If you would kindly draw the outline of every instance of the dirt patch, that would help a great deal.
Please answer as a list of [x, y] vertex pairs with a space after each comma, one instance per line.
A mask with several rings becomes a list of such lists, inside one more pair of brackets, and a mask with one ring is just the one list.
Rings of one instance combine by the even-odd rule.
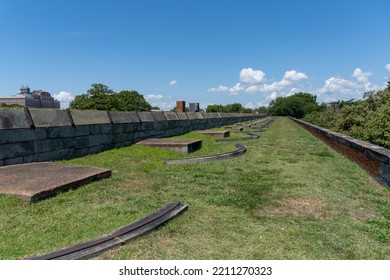
[[321, 201], [317, 199], [310, 198], [294, 197], [288, 197], [281, 200], [281, 202], [277, 205], [268, 206], [263, 210], [267, 213], [274, 214], [288, 214], [297, 216], [308, 215], [313, 215], [317, 217], [322, 217], [329, 216], [325, 209], [325, 204]]

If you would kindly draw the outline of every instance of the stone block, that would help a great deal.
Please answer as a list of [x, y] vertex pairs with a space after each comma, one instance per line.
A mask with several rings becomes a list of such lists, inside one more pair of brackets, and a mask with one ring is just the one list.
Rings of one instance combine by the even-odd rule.
[[107, 124], [111, 123], [110, 119], [106, 111], [81, 110], [70, 110], [70, 113], [74, 123], [76, 126], [81, 125], [102, 124]]
[[103, 134], [112, 134], [113, 132], [113, 125], [111, 124], [103, 124], [101, 125], [100, 126], [102, 135]]
[[29, 111], [35, 127], [54, 127], [71, 126], [72, 124], [67, 112], [67, 111], [63, 110], [49, 109], [29, 109]]
[[152, 112], [137, 112], [139, 118], [141, 122], [154, 122], [155, 120], [152, 114]]
[[156, 121], [165, 121], [167, 120], [162, 111], [153, 111], [151, 112], [153, 116]]
[[59, 138], [70, 137], [74, 137], [75, 135], [75, 131], [74, 127], [51, 127], [47, 128], [47, 137], [50, 138]]
[[115, 124], [118, 123], [132, 123], [136, 122], [136, 123], [140, 122], [140, 120], [137, 114], [137, 112], [109, 112], [110, 115], [113, 123]]
[[9, 129], [13, 129], [30, 128], [31, 126], [30, 118], [28, 114], [25, 110], [0, 110], [0, 130]]
[[78, 136], [86, 136], [90, 134], [90, 126], [88, 125], [79, 125], [81, 126], [76, 126], [75, 129], [75, 135]]
[[107, 140], [106, 135], [99, 134], [101, 135], [92, 135], [88, 136], [89, 146], [91, 147], [100, 145], [108, 143], [107, 142]]
[[197, 117], [197, 119], [203, 119], [204, 118], [202, 112], [195, 112], [195, 113]]
[[196, 114], [194, 113], [196, 112], [187, 112], [186, 114], [188, 119], [195, 120], [193, 119], [198, 119]]
[[177, 112], [165, 112], [163, 113], [166, 119], [169, 120], [179, 120], [179, 118], [176, 113]]
[[33, 141], [27, 141], [23, 142], [8, 144], [3, 144], [0, 150], [0, 160], [4, 159], [8, 159], [18, 157], [22, 157], [28, 155], [34, 154], [34, 145]]
[[366, 148], [366, 154], [368, 157], [381, 162], [385, 164], [389, 164], [390, 152], [390, 150], [380, 147], [377, 147], [373, 148]]
[[37, 154], [44, 152], [55, 151], [53, 150], [62, 149], [63, 147], [63, 140], [58, 138], [56, 139], [50, 139], [34, 141], [34, 152]]
[[95, 124], [97, 125], [92, 125], [88, 126], [90, 127], [90, 134], [93, 135], [101, 134], [101, 128], [100, 124]]
[[177, 116], [178, 116], [179, 120], [188, 120], [188, 118], [185, 112], [176, 112]]
[[153, 122], [141, 122], [140, 127], [140, 131], [142, 131], [153, 130], [155, 127], [155, 121]]

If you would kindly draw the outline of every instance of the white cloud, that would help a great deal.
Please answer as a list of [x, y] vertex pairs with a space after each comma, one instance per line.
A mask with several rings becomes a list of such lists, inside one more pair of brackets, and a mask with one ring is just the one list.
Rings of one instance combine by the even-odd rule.
[[245, 83], [252, 84], [258, 83], [262, 82], [265, 76], [265, 74], [263, 71], [259, 70], [255, 70], [251, 68], [243, 68], [240, 72], [239, 78], [240, 76], [240, 81]]
[[238, 93], [239, 92], [244, 90], [244, 87], [239, 83], [236, 84], [236, 85], [232, 87], [228, 87], [226, 86], [220, 85], [216, 88], [211, 88], [206, 91], [213, 92], [218, 92], [225, 93], [223, 92], [230, 93], [230, 95], [237, 95]]
[[157, 99], [160, 99], [164, 98], [164, 96], [159, 94], [160, 95], [148, 94], [150, 95], [145, 95], [145, 99], [151, 100], [155, 99], [159, 100]]
[[356, 68], [353, 73], [352, 76], [356, 78], [358, 82], [364, 83], [368, 83], [368, 77], [369, 77], [373, 74], [369, 72], [363, 72], [360, 68]]
[[75, 97], [69, 92], [63, 91], [61, 91], [57, 94], [53, 94], [53, 96], [56, 100], [60, 101], [61, 105], [61, 108], [66, 108], [68, 107], [70, 102], [74, 100]]
[[251, 68], [243, 68], [240, 72], [240, 82], [233, 87], [229, 87], [222, 85], [208, 89], [209, 92], [221, 92], [230, 93], [230, 95], [235, 95], [240, 92], [253, 93], [261, 92], [259, 93], [278, 92], [284, 90], [284, 88], [300, 81], [308, 78], [306, 74], [295, 70], [290, 70], [286, 71], [283, 77], [280, 81], [273, 82], [269, 84], [265, 83], [265, 79], [264, 78], [266, 74], [260, 70], [255, 70]]
[[270, 95], [266, 96], [266, 99], [271, 101], [272, 100], [276, 99], [278, 97], [277, 92], [272, 92]]
[[246, 103], [244, 107], [247, 108], [254, 109], [259, 107], [266, 106], [266, 104], [262, 102], [257, 102], [255, 105], [253, 102], [250, 102]]
[[355, 78], [355, 80], [349, 80], [339, 77], [331, 77], [325, 81], [323, 86], [314, 93], [318, 94], [325, 101], [330, 101], [350, 99], [357, 99], [361, 98], [364, 92], [372, 90], [377, 90], [378, 86], [371, 84], [368, 79], [372, 74], [371, 72], [363, 72], [360, 68], [356, 68], [351, 76]]
[[308, 78], [306, 74], [301, 72], [297, 72], [296, 70], [288, 70], [290, 71], [286, 71], [283, 80], [284, 80], [292, 82], [295, 82], [303, 79], [307, 79]]
[[388, 64], [385, 66], [386, 70], [390, 72], [390, 64]]
[[179, 82], [177, 80], [173, 80], [169, 82], [169, 85], [172, 86], [177, 84]]
[[59, 101], [62, 102], [70, 102], [75, 99], [74, 98], [71, 93], [65, 91], [61, 91], [57, 94], [54, 94], [53, 97]]
[[164, 111], [169, 111], [175, 107], [176, 106], [176, 102], [152, 102], [151, 105], [154, 106], [158, 107], [159, 108]]
[[212, 92], [228, 92], [229, 88], [225, 86], [221, 85], [220, 85], [216, 88], [214, 87], [207, 90], [207, 91]]

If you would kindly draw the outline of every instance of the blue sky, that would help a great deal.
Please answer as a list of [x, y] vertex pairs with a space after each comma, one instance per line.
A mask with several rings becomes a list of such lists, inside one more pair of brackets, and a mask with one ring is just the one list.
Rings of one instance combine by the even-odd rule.
[[149, 102], [165, 110], [173, 108], [177, 99], [200, 103], [203, 109], [209, 104], [226, 104], [238, 102], [247, 107], [255, 107], [266, 105], [274, 98], [304, 91], [317, 95], [319, 101], [345, 100], [361, 97], [366, 90], [383, 89], [390, 76], [390, 50], [389, 21], [390, 1], [380, 0], [359, 1], [333, 0], [322, 1], [208, 0], [112, 0], [108, 1], [68, 0], [0, 0], [0, 97], [17, 93], [22, 85], [51, 92], [65, 106], [75, 96], [86, 92], [92, 83], [104, 83], [115, 91], [136, 90], [145, 96]]

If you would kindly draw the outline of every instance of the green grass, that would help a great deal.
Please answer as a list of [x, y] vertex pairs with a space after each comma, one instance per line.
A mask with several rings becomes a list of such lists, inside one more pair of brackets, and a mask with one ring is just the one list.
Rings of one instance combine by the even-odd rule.
[[[334, 151], [297, 125], [285, 118], [280, 118], [261, 135], [260, 139], [244, 142], [248, 150], [245, 155], [224, 161], [185, 165], [163, 165], [162, 159], [186, 156], [169, 151], [135, 145], [65, 162], [113, 169], [112, 177], [28, 206], [14, 198], [0, 196], [0, 259], [17, 259], [48, 252], [106, 234], [151, 213], [169, 202], [180, 201], [189, 205], [188, 210], [159, 229], [118, 248], [104, 253], [97, 258], [104, 259], [390, 259], [390, 191], [378, 184], [360, 167]], [[195, 156], [224, 152], [235, 149], [234, 143], [215, 143], [215, 138], [194, 133], [190, 133], [179, 137], [203, 139], [203, 148], [189, 156]]]

